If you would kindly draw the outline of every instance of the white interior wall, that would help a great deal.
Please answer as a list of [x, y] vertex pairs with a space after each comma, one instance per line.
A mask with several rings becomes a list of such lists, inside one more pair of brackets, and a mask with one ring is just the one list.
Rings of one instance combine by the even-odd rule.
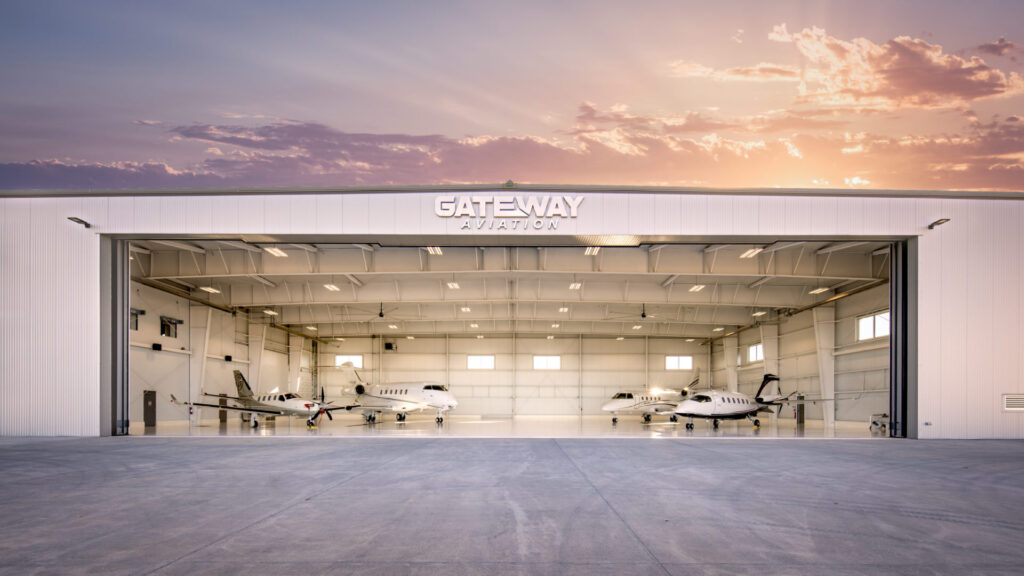
[[[479, 339], [469, 336], [444, 338], [384, 339], [395, 343], [395, 350], [376, 355], [376, 340], [368, 338], [349, 338], [343, 343], [325, 347], [320, 355], [321, 381], [329, 398], [340, 395], [347, 386], [340, 370], [334, 368], [335, 354], [363, 354], [364, 369], [360, 375], [366, 380], [376, 382], [376, 358], [383, 357], [383, 382], [428, 381], [447, 383], [459, 402], [455, 414], [490, 415], [531, 415], [602, 414], [601, 407], [614, 393], [624, 390], [645, 390], [644, 338], [630, 338], [620, 341], [613, 338], [582, 338], [582, 361], [580, 355], [581, 340], [577, 337], [558, 337], [551, 341], [541, 336], [517, 336], [514, 357], [512, 337]], [[706, 371], [705, 360], [696, 344], [674, 339], [652, 339], [647, 344], [647, 361], [650, 387], [681, 389], [693, 379], [697, 370], [665, 370], [665, 355], [694, 355], [695, 368]], [[494, 355], [494, 370], [468, 370], [468, 355]], [[560, 370], [534, 370], [534, 355], [560, 355]], [[445, 359], [446, 345], [448, 352], [447, 370]]]

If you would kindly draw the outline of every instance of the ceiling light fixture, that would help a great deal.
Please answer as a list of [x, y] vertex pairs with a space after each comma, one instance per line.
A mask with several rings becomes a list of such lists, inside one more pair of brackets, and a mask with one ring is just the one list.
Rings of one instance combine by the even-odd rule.
[[263, 313], [270, 316], [276, 316], [280, 314], [277, 311], [269, 309], [265, 309], [264, 308]]
[[324, 284], [323, 286], [329, 291], [335, 292], [340, 291], [340, 289], [337, 285], [333, 284]]
[[634, 330], [640, 330], [642, 327], [642, 325], [638, 325], [640, 324], [632, 326], [633, 331]]
[[451, 289], [455, 290], [460, 289], [460, 286], [458, 282], [448, 282], [447, 285], [449, 289]]
[[559, 328], [560, 326], [560, 324], [556, 323], [554, 323], [550, 326], [553, 328]]
[[717, 327], [712, 330], [714, 332], [720, 332], [724, 330], [724, 328], [722, 327]]
[[808, 292], [808, 294], [810, 294], [814, 295], [823, 293], [828, 291], [830, 289], [826, 287], [819, 287]]
[[580, 290], [582, 286], [582, 282], [575, 282], [575, 281], [570, 283], [569, 288], [571, 290]]
[[555, 337], [553, 335], [549, 335], [545, 338], [548, 340], [553, 340]]
[[462, 312], [471, 312], [471, 307], [467, 306], [463, 306], [460, 308]]
[[615, 340], [619, 341], [623, 341], [624, 339], [623, 335], [615, 338], [617, 339]]
[[480, 334], [475, 337], [478, 339], [484, 339], [484, 335]]
[[479, 325], [476, 323], [471, 323], [470, 326], [472, 328], [479, 328]]
[[704, 289], [705, 285], [700, 284], [696, 284], [689, 289], [690, 292], [698, 292]]
[[593, 256], [597, 255], [600, 249], [600, 247], [587, 247], [585, 250], [585, 255], [589, 256]]
[[425, 250], [431, 255], [443, 255], [443, 252], [441, 248], [436, 246], [429, 246], [431, 247], [426, 247]]
[[281, 249], [276, 247], [265, 247], [266, 252], [276, 257], [288, 257], [287, 253]]
[[688, 343], [695, 341], [694, 340], [693, 338], [689, 338], [684, 341]]
[[[946, 223], [950, 221], [950, 218], [941, 218], [929, 224], [927, 228], [930, 230], [936, 227]], [[85, 227], [88, 227], [87, 223]]]
[[756, 248], [751, 248], [745, 251], [740, 257], [742, 259], [748, 259], [753, 258], [765, 249], [762, 247], [754, 247]]
[[307, 330], [314, 331], [318, 331], [318, 329], [316, 326], [312, 325], [307, 325], [306, 328]]
[[768, 313], [765, 311], [759, 311], [752, 313], [753, 318], [754, 317], [758, 317], [766, 315]]
[[208, 293], [213, 294], [217, 294], [221, 293], [221, 290], [211, 286], [200, 286], [199, 289]]
[[561, 313], [565, 313], [569, 311], [568, 307], [563, 307], [560, 307], [558, 311]]
[[405, 337], [409, 340], [414, 340], [415, 338], [415, 336], [409, 335]]
[[341, 337], [337, 337], [336, 336], [335, 341], [342, 342], [346, 341], [344, 340], [346, 339]]
[[394, 324], [389, 324], [388, 327], [389, 329], [393, 329], [393, 330], [398, 328], [398, 326]]

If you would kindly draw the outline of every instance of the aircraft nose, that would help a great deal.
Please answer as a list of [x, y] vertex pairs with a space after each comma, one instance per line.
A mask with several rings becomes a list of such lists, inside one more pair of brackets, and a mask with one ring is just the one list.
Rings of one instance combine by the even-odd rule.
[[602, 410], [605, 411], [613, 411], [615, 410], [614, 406], [614, 402], [609, 401], [602, 405]]

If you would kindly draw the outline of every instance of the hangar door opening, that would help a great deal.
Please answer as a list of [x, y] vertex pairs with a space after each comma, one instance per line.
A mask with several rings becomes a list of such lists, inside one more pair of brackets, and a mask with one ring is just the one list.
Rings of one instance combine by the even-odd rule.
[[[147, 402], [155, 403], [156, 431], [226, 419], [217, 409], [194, 410], [171, 401], [230, 402], [214, 396], [237, 396], [235, 372], [241, 373], [256, 396], [291, 394], [339, 402], [352, 392], [352, 369], [369, 384], [430, 380], [446, 387], [459, 399], [451, 417], [602, 417], [604, 404], [617, 393], [717, 389], [756, 395], [765, 373], [778, 375], [781, 394], [804, 397], [802, 419], [827, 434], [852, 435], [885, 434], [878, 416], [890, 413], [902, 390], [893, 391], [890, 341], [897, 330], [891, 297], [894, 246], [902, 251], [902, 244], [879, 241], [776, 240], [760, 243], [643, 243], [633, 246], [407, 246], [384, 242], [247, 242], [240, 239], [133, 239], [128, 245], [128, 300], [125, 314], [129, 384], [123, 399], [132, 433], [146, 433]], [[789, 426], [799, 415], [796, 405], [786, 405], [764, 420], [766, 426]], [[335, 420], [360, 422], [356, 410]], [[226, 422], [237, 425], [242, 415], [228, 413]]]

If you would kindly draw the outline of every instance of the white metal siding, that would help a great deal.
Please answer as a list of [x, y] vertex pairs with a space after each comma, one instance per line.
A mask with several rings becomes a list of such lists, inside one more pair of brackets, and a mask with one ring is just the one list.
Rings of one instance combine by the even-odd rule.
[[[1001, 393], [1024, 393], [1024, 343], [1020, 326], [1024, 323], [1024, 239], [1018, 229], [1024, 217], [1021, 201], [909, 198], [622, 194], [587, 194], [578, 219], [561, 223], [559, 234], [659, 234], [689, 236], [769, 235], [800, 236], [919, 235], [919, 436], [1024, 438], [1024, 417], [1001, 410]], [[0, 435], [92, 435], [99, 434], [99, 237], [103, 233], [172, 234], [348, 233], [463, 234], [457, 220], [433, 216], [433, 191], [421, 194], [368, 194], [174, 197], [0, 198], [3, 248], [0, 252], [0, 390], [5, 400], [0, 407]], [[65, 219], [74, 214], [94, 224], [89, 231]], [[940, 216], [953, 220], [931, 231], [925, 227]]]

